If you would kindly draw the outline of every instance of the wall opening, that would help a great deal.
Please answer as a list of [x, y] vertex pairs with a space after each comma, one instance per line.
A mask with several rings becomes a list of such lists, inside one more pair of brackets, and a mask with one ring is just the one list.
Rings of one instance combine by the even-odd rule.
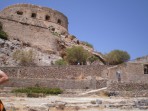
[[37, 14], [36, 13], [32, 13], [31, 17], [34, 18], [36, 18]]
[[148, 64], [147, 64], [145, 65], [144, 66], [144, 74], [148, 74]]
[[45, 18], [45, 20], [50, 20], [50, 16], [48, 15], [46, 15]]
[[62, 22], [59, 18], [57, 22], [57, 23], [61, 25]]
[[24, 12], [20, 11], [15, 12], [19, 15], [23, 15], [23, 13]]
[[55, 28], [50, 29], [53, 31], [55, 31]]

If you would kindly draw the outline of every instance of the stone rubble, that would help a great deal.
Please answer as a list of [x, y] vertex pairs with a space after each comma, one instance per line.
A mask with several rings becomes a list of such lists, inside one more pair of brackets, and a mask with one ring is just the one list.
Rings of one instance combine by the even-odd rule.
[[18, 97], [12, 96], [10, 97], [1, 97], [1, 99], [3, 102], [7, 110], [22, 111], [97, 111], [100, 109], [103, 111], [120, 111], [118, 110], [127, 111], [140, 111], [142, 110], [147, 111], [148, 109], [148, 98], [128, 98], [114, 97], [108, 98], [110, 97], [91, 96], [87, 97], [68, 97], [52, 96], [48, 96], [44, 98], [36, 98]]

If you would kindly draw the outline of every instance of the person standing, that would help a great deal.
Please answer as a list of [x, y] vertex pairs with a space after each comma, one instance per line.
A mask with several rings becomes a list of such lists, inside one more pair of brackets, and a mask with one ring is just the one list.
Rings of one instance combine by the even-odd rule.
[[[0, 85], [6, 82], [6, 80], [7, 82], [9, 78], [8, 78], [7, 74], [0, 70]], [[1, 100], [0, 101], [0, 111], [6, 111], [6, 110]]]
[[121, 82], [121, 71], [119, 69], [116, 73], [116, 75], [118, 82]]

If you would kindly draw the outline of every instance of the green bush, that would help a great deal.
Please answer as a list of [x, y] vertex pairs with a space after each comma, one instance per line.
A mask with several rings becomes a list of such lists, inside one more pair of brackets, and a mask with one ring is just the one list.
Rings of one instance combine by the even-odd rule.
[[56, 61], [55, 60], [55, 65], [67, 65], [67, 62], [65, 60], [61, 59], [60, 59]]
[[0, 23], [0, 38], [6, 40], [8, 40], [8, 35], [3, 31], [3, 27], [1, 21]]
[[8, 40], [8, 36], [7, 35], [4, 31], [0, 30], [0, 38], [6, 40]]
[[89, 56], [89, 52], [85, 50], [84, 49], [83, 47], [79, 46], [74, 46], [71, 48], [66, 49], [66, 55], [65, 59], [69, 64], [73, 65], [77, 65], [78, 63], [83, 64], [85, 65], [86, 63], [86, 61]]
[[29, 88], [24, 88], [16, 89], [12, 90], [12, 93], [26, 93], [30, 95], [34, 93], [40, 93], [47, 94], [51, 94], [55, 95], [60, 94], [63, 92], [60, 88], [50, 88], [36, 87], [27, 87]]
[[111, 53], [106, 54], [106, 58], [107, 62], [111, 65], [115, 65], [120, 64], [129, 60], [130, 59], [130, 55], [125, 51], [119, 50], [114, 50], [110, 52]]
[[92, 63], [97, 60], [100, 59], [94, 55], [92, 55], [92, 56], [88, 58], [88, 60], [91, 64]]
[[85, 41], [82, 41], [82, 45], [83, 44], [91, 48], [93, 48], [93, 45]]
[[16, 50], [13, 54], [13, 59], [14, 59], [19, 62], [20, 65], [25, 66], [35, 65], [34, 61], [35, 59], [36, 54], [31, 50], [26, 51], [24, 50]]
[[71, 41], [72, 40], [76, 38], [76, 36], [72, 35], [70, 37]]

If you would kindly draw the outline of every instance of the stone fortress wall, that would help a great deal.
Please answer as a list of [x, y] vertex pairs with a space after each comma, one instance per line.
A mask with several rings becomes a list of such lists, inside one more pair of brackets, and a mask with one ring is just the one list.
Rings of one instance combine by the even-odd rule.
[[102, 65], [94, 66], [88, 66], [84, 65], [84, 66], [79, 65], [76, 65], [72, 66], [55, 66], [37, 67], [1, 67], [0, 69], [6, 72], [10, 78], [9, 82], [8, 82], [3, 86], [16, 87], [26, 87], [33, 86], [52, 87], [58, 87], [64, 89], [96, 89], [104, 87], [106, 87], [107, 80], [100, 77], [102, 72], [102, 71], [107, 67]]
[[63, 31], [68, 31], [68, 21], [67, 17], [63, 14], [55, 10], [49, 8], [37, 6], [36, 5], [24, 4], [15, 4], [17, 5], [13, 5], [6, 8], [2, 11], [1, 10], [0, 16], [4, 18], [16, 21], [27, 24], [38, 26], [46, 28], [50, 27], [52, 25], [56, 30]]
[[35, 5], [25, 4], [16, 4], [18, 5], [13, 5], [6, 8], [0, 12], [0, 22], [2, 22], [3, 26], [3, 30], [9, 35], [9, 39], [18, 39], [26, 43], [28, 43], [32, 46], [38, 47], [44, 51], [51, 52], [57, 52], [57, 39], [60, 39], [52, 32], [55, 32], [59, 34], [64, 35], [68, 34], [68, 21], [67, 17], [63, 14], [57, 11], [53, 10], [49, 8], [36, 6]]

